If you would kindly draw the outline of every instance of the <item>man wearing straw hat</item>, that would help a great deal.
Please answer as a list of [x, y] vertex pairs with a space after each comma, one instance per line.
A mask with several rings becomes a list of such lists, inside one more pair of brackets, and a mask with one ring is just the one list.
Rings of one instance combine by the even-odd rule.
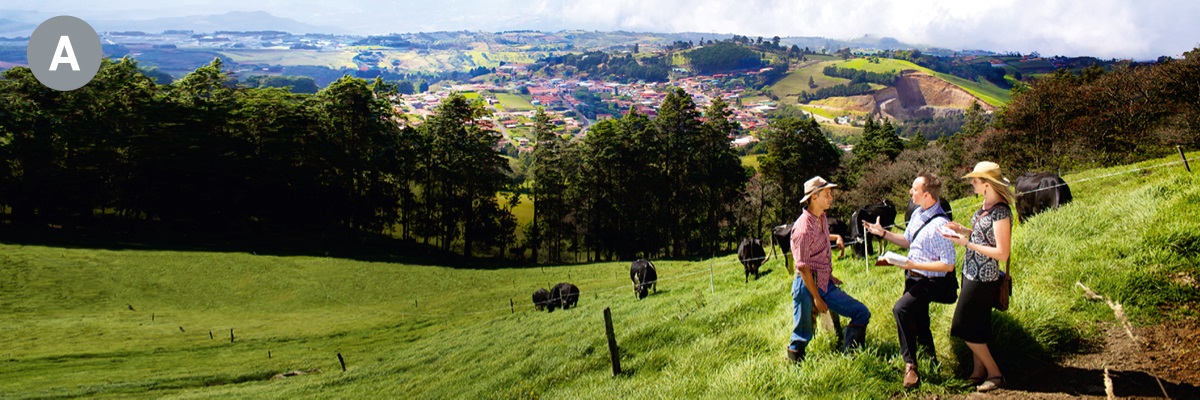
[[953, 303], [957, 296], [957, 283], [954, 273], [956, 258], [954, 244], [938, 233], [938, 229], [950, 221], [939, 202], [942, 189], [942, 180], [932, 173], [921, 173], [914, 180], [909, 192], [912, 202], [919, 206], [902, 235], [890, 232], [877, 221], [873, 224], [864, 221], [863, 226], [867, 231], [901, 247], [909, 249], [906, 263], [896, 265], [905, 270], [904, 293], [894, 306], [893, 312], [896, 323], [902, 357], [906, 364], [903, 379], [903, 387], [914, 389], [920, 382], [917, 365], [917, 345], [923, 346], [936, 357], [929, 313], [931, 302]]
[[832, 276], [832, 255], [828, 241], [837, 239], [829, 231], [825, 211], [830, 208], [833, 200], [832, 189], [837, 186], [818, 176], [804, 183], [805, 194], [800, 203], [805, 205], [802, 215], [796, 220], [790, 241], [794, 260], [795, 274], [792, 290], [794, 308], [793, 329], [787, 349], [789, 359], [795, 362], [801, 362], [805, 355], [805, 348], [813, 336], [812, 316], [814, 311], [818, 314], [830, 310], [851, 319], [844, 332], [846, 352], [864, 344], [867, 324], [870, 318], [870, 312], [864, 304], [848, 295], [837, 286], [840, 282]]

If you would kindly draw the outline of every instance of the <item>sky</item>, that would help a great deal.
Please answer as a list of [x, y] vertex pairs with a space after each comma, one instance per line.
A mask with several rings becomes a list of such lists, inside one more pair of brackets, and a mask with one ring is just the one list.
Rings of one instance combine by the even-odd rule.
[[386, 0], [125, 0], [0, 0], [0, 10], [24, 10], [65, 14], [83, 18], [140, 19], [226, 13], [232, 11], [262, 11], [312, 25], [337, 27], [348, 33], [359, 34], [452, 30], [493, 31], [527, 29], [555, 31], [564, 29], [724, 33], [766, 37], [813, 36], [848, 40], [866, 35], [893, 37], [907, 44], [963, 50], [974, 49], [1028, 54], [1035, 51], [1045, 56], [1057, 55], [1150, 60], [1162, 55], [1177, 56], [1200, 45], [1200, 1], [1194, 0], [785, 0], [455, 0], [424, 1]]

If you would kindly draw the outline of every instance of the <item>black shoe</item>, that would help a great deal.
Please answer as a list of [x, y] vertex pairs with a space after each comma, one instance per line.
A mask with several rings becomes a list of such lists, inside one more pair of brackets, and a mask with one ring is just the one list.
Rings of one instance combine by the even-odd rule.
[[795, 350], [788, 348], [787, 353], [788, 359], [794, 363], [798, 363], [802, 362], [805, 356], [805, 350]]
[[843, 351], [848, 352], [854, 350], [862, 346], [865, 342], [866, 327], [857, 326], [847, 326], [844, 333], [845, 341]]

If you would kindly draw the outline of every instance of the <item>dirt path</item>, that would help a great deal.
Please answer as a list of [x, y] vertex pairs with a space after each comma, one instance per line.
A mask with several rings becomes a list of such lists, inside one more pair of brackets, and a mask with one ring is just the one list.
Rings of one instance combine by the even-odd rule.
[[1120, 326], [1110, 323], [1103, 325], [1104, 343], [1098, 344], [1099, 352], [1079, 355], [1058, 364], [1029, 365], [1021, 371], [1008, 371], [1008, 384], [1006, 388], [987, 394], [975, 393], [951, 398], [1049, 399], [1106, 398], [1104, 375], [1107, 366], [1116, 398], [1166, 398], [1164, 391], [1173, 399], [1200, 399], [1200, 321], [1184, 321], [1134, 329], [1134, 334], [1141, 338], [1140, 344], [1135, 344]]

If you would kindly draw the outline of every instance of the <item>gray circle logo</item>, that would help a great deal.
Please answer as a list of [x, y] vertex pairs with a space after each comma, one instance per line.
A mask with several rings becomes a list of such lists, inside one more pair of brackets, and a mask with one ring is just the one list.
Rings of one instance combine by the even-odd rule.
[[27, 49], [27, 59], [32, 72], [41, 83], [55, 90], [69, 91], [85, 86], [96, 74], [102, 61], [102, 52], [99, 37], [93, 28], [83, 20], [70, 16], [58, 16], [47, 20], [38, 26], [30, 37]]

